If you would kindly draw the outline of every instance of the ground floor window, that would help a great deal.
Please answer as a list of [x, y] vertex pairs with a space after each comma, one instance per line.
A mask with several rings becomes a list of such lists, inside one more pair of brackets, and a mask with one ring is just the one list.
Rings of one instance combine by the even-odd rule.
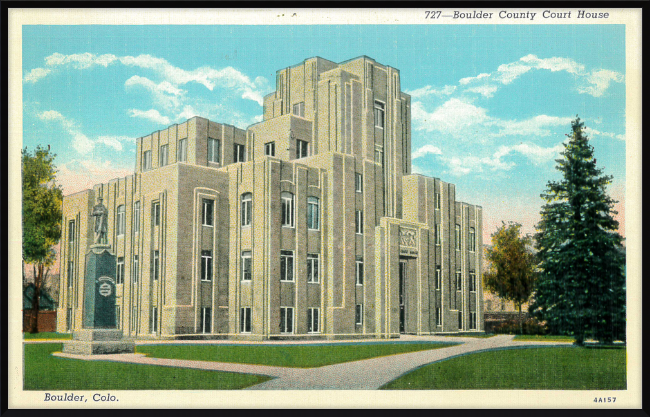
[[67, 308], [66, 324], [66, 328], [68, 331], [72, 330], [72, 308]]
[[157, 333], [158, 329], [158, 311], [157, 307], [152, 307], [151, 312], [151, 320], [150, 325], [151, 333], [153, 334]]
[[469, 315], [469, 319], [470, 321], [469, 326], [470, 324], [470, 329], [475, 330], [477, 327], [476, 318], [477, 320], [476, 312], [470, 312]]
[[436, 326], [441, 326], [442, 324], [442, 317], [441, 308], [437, 308], [436, 311], [436, 318], [435, 316], [436, 322]]
[[116, 307], [116, 328], [119, 329], [121, 328], [121, 308], [118, 304]]
[[249, 307], [244, 307], [240, 309], [240, 332], [243, 333], [250, 333], [251, 331], [251, 308]]
[[131, 331], [133, 332], [137, 332], [137, 323], [138, 319], [137, 314], [138, 312], [136, 307], [135, 306], [132, 308], [131, 319]]
[[280, 333], [293, 333], [293, 321], [294, 323], [293, 316], [293, 307], [281, 307], [280, 316]]
[[363, 304], [357, 304], [355, 310], [355, 324], [358, 325], [362, 325], [363, 323]]
[[307, 323], [308, 333], [320, 333], [319, 308], [308, 308], [307, 313]]
[[462, 311], [458, 311], [458, 329], [461, 330], [463, 326], [462, 327], [463, 319]]
[[201, 333], [210, 333], [212, 332], [211, 325], [211, 308], [209, 307], [202, 307], [201, 312], [201, 316], [200, 329]]

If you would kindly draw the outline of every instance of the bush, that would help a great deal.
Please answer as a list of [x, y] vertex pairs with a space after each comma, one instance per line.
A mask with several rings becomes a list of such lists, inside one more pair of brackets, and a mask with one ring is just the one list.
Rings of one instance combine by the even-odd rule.
[[520, 329], [523, 335], [544, 335], [548, 334], [548, 329], [544, 324], [535, 319], [531, 318], [523, 322], [521, 328], [518, 320], [513, 320], [505, 321], [493, 328], [493, 332], [499, 334], [520, 334]]

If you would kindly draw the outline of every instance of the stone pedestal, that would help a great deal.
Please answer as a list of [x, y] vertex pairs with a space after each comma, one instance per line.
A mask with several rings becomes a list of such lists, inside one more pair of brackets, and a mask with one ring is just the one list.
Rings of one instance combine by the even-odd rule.
[[133, 340], [129, 339], [124, 339], [121, 330], [113, 329], [84, 329], [74, 333], [73, 340], [65, 342], [63, 348], [63, 353], [86, 355], [104, 354], [131, 353], [135, 353], [135, 344]]

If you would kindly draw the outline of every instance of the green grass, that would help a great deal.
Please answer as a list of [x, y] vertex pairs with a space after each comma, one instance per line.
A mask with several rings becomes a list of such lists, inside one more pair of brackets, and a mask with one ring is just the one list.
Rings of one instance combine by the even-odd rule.
[[575, 338], [572, 336], [554, 335], [517, 335], [514, 337], [514, 341], [523, 341], [556, 342], [574, 342]]
[[496, 336], [496, 334], [460, 334], [456, 335], [450, 334], [448, 335], [443, 335], [441, 336], [448, 337], [459, 337], [478, 338], [490, 338]]
[[62, 350], [62, 343], [47, 343], [43, 344], [25, 344], [24, 390], [223, 390], [240, 389], [266, 381], [271, 378], [264, 376], [157, 366], [99, 361], [87, 361], [54, 357], [50, 353]]
[[169, 345], [137, 346], [137, 352], [146, 354], [151, 357], [224, 362], [254, 364], [288, 367], [309, 368], [396, 354], [449, 347], [455, 343], [359, 343], [357, 344], [308, 345], [279, 345], [275, 346], [261, 345], [254, 346], [230, 345]]
[[33, 334], [29, 333], [23, 333], [24, 340], [47, 339], [56, 339], [67, 340], [72, 339], [72, 334], [70, 333], [43, 332], [42, 332]]
[[619, 390], [626, 389], [626, 352], [625, 348], [600, 349], [569, 347], [544, 347], [538, 348], [500, 350], [471, 354], [424, 366], [385, 385], [382, 389], [438, 389], [442, 390], [487, 389], [598, 390]]

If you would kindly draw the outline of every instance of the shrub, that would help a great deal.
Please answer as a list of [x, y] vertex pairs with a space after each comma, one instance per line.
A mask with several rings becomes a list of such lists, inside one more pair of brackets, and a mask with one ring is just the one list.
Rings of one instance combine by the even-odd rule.
[[518, 320], [508, 320], [494, 327], [492, 332], [499, 334], [520, 334], [520, 330], [524, 335], [544, 335], [548, 334], [548, 330], [544, 323], [532, 318], [523, 322], [521, 328]]

